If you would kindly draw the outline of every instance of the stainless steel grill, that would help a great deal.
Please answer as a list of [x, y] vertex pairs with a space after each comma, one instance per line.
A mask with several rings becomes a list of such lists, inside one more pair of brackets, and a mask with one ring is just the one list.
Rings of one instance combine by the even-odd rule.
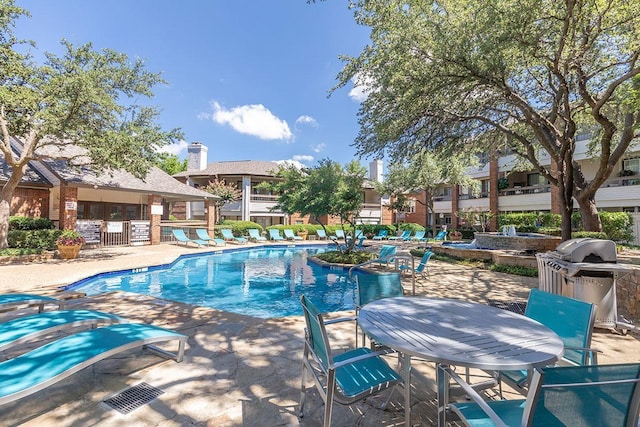
[[584, 238], [566, 240], [553, 251], [536, 254], [539, 270], [539, 288], [547, 292], [564, 295], [569, 297], [596, 304], [597, 308], [595, 326], [605, 328], [616, 328], [620, 322], [617, 313], [616, 290], [616, 281], [620, 273], [629, 272], [631, 268], [617, 263], [616, 246], [613, 241], [607, 240]]

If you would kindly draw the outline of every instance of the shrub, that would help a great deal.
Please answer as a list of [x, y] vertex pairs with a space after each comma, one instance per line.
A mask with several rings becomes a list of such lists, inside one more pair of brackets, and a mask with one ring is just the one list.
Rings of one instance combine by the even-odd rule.
[[9, 230], [38, 230], [53, 229], [54, 225], [52, 221], [46, 218], [42, 218], [38, 217], [34, 218], [21, 216], [11, 216], [9, 219]]
[[548, 213], [543, 213], [538, 215], [538, 223], [540, 227], [547, 228], [560, 228], [561, 226], [562, 218], [560, 214]]
[[525, 227], [536, 227], [537, 220], [538, 216], [536, 213], [513, 213], [509, 214], [502, 214], [498, 215], [498, 223], [500, 230], [504, 226], [515, 226], [518, 231], [522, 230]]
[[622, 242], [629, 242], [634, 240], [633, 227], [633, 218], [628, 212], [611, 212], [603, 211], [599, 213], [602, 224], [602, 231], [612, 240]]
[[254, 228], [259, 230], [259, 232], [262, 232], [263, 228], [261, 225], [251, 221], [224, 220], [221, 225], [217, 228], [231, 229], [234, 236], [238, 237], [248, 235], [248, 229]]
[[51, 250], [56, 249], [56, 241], [62, 232], [56, 229], [44, 229], [42, 230], [10, 230], [8, 233], [8, 246], [11, 248], [28, 249]]
[[371, 252], [353, 251], [349, 253], [343, 253], [336, 251], [324, 252], [326, 253], [317, 254], [316, 257], [326, 262], [332, 263], [349, 264], [353, 265], [362, 263], [371, 260]]
[[415, 223], [399, 223], [398, 225], [398, 229], [403, 231], [410, 230], [413, 234], [417, 231], [424, 231], [425, 227], [419, 224]]
[[594, 232], [582, 231], [578, 231], [576, 232], [572, 232], [571, 237], [574, 238], [584, 238], [603, 239], [608, 239], [607, 234], [603, 232]]

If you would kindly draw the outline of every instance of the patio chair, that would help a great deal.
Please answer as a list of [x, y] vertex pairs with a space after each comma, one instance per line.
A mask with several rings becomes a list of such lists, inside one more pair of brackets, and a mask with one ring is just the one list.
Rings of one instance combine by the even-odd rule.
[[411, 235], [411, 231], [409, 230], [405, 230], [401, 235], [397, 236], [393, 236], [388, 238], [390, 240], [400, 240], [404, 241], [409, 239]]
[[226, 245], [226, 243], [223, 239], [211, 237], [208, 233], [206, 229], [196, 229], [196, 234], [200, 240], [210, 243], [212, 243], [216, 245], [216, 246], [221, 245]]
[[422, 257], [418, 265], [414, 270], [412, 266], [406, 263], [400, 264], [398, 267], [401, 273], [405, 271], [411, 271], [413, 269], [413, 272], [419, 274], [424, 274], [426, 273], [429, 277], [428, 263], [429, 259], [433, 256], [433, 252], [427, 250]]
[[336, 229], [333, 236], [330, 236], [330, 239], [335, 241], [336, 240], [345, 238], [344, 230], [340, 229]]
[[[404, 295], [400, 274], [393, 271], [393, 273], [378, 274], [364, 273], [357, 273], [350, 277], [356, 284], [357, 301], [355, 309], [356, 313], [356, 344], [358, 340], [358, 324], [357, 317], [361, 307], [370, 302], [385, 298], [400, 297]], [[366, 335], [363, 331], [362, 336], [362, 344], [364, 347], [366, 340]]]
[[[182, 362], [187, 336], [162, 328], [147, 324], [123, 323], [93, 329], [66, 336], [30, 351], [0, 363], [0, 405], [14, 401], [39, 391], [81, 370], [113, 355], [138, 347], [144, 347], [158, 354]], [[166, 341], [178, 341], [178, 352], [174, 354], [151, 345]]]
[[94, 328], [101, 324], [112, 324], [126, 322], [126, 320], [113, 314], [92, 310], [66, 310], [50, 311], [28, 316], [16, 318], [0, 324], [0, 352], [13, 346], [61, 330], [73, 327], [87, 326]]
[[294, 233], [292, 229], [283, 229], [284, 237], [288, 240], [303, 240], [303, 238], [294, 234]]
[[393, 261], [393, 257], [397, 251], [397, 247], [393, 245], [382, 245], [379, 253], [376, 258], [371, 261], [372, 262], [378, 263], [381, 267], [383, 263], [387, 266], [389, 265], [389, 262]]
[[269, 229], [269, 232], [270, 240], [276, 241], [280, 241], [285, 239], [280, 235], [280, 233], [278, 229]]
[[443, 230], [440, 230], [433, 239], [435, 241], [442, 241], [446, 240], [447, 232]]
[[416, 231], [414, 236], [411, 236], [409, 240], [414, 241], [426, 241], [425, 235], [426, 231], [422, 230], [424, 231]]
[[383, 240], [387, 238], [388, 234], [388, 230], [386, 229], [380, 229], [377, 235], [373, 237], [373, 240]]
[[525, 399], [485, 401], [481, 395], [472, 388], [450, 368], [439, 368], [461, 385], [473, 402], [450, 403], [449, 408], [455, 412], [466, 425], [481, 426], [489, 425], [506, 426], [616, 426], [636, 427], [640, 402], [640, 363], [626, 364], [548, 367], [534, 370], [529, 391]]
[[181, 229], [172, 229], [173, 236], [176, 240], [176, 244], [183, 243], [186, 247], [190, 243], [196, 244], [198, 247], [204, 246], [208, 246], [208, 243], [206, 241], [199, 239], [191, 239], [186, 236], [185, 232]]
[[0, 307], [4, 309], [14, 307], [26, 305], [38, 305], [38, 312], [44, 312], [44, 306], [48, 304], [57, 305], [59, 310], [64, 307], [64, 301], [63, 301], [56, 298], [33, 294], [8, 293], [10, 294], [0, 294]]
[[264, 237], [260, 235], [260, 231], [257, 229], [248, 229], [249, 237], [249, 239], [254, 241], [256, 242], [261, 241], [265, 241], [268, 240]]
[[224, 240], [228, 241], [232, 241], [243, 244], [246, 244], [248, 240], [246, 238], [242, 237], [238, 237], [234, 236], [231, 229], [226, 229], [222, 228], [220, 230]]
[[327, 238], [327, 237], [326, 233], [324, 229], [317, 229], [316, 232], [316, 234], [319, 240], [326, 240]]
[[357, 348], [338, 355], [333, 355], [325, 326], [346, 319], [336, 319], [325, 322], [322, 315], [312, 302], [302, 295], [301, 301], [306, 321], [299, 416], [303, 418], [306, 393], [306, 381], [307, 371], [313, 375], [314, 382], [325, 405], [323, 426], [329, 427], [331, 423], [333, 405], [334, 401], [344, 405], [349, 405], [357, 401], [403, 383], [401, 376], [393, 370], [381, 356], [392, 351], [388, 350], [374, 352], [368, 348]]
[[[567, 297], [542, 291], [534, 288], [530, 292], [524, 315], [543, 324], [555, 332], [563, 340], [565, 351], [563, 357], [559, 364], [583, 366], [597, 364], [597, 350], [590, 348], [597, 306], [593, 304]], [[500, 371], [500, 379], [524, 394], [528, 385], [529, 373], [525, 370], [519, 371]]]

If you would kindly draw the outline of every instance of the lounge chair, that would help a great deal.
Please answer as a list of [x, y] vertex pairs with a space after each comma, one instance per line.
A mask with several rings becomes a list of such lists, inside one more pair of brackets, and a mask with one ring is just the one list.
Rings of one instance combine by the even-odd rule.
[[409, 240], [414, 241], [425, 241], [428, 240], [424, 237], [426, 232], [424, 231], [416, 231], [414, 236], [411, 236]]
[[389, 262], [393, 261], [393, 257], [397, 251], [397, 247], [393, 245], [382, 245], [379, 253], [376, 258], [371, 261], [372, 262], [379, 263], [381, 266], [384, 262], [388, 267]]
[[426, 251], [420, 261], [417, 267], [413, 268], [412, 266], [407, 263], [401, 264], [398, 267], [401, 273], [405, 271], [409, 271], [413, 270], [413, 272], [419, 274], [423, 274], [426, 272], [427, 275], [429, 275], [428, 267], [428, 263], [429, 259], [433, 256], [433, 252], [429, 251]]
[[335, 241], [339, 239], [344, 239], [345, 237], [344, 230], [340, 229], [336, 229], [333, 236], [330, 236], [330, 239]]
[[[178, 362], [182, 361], [188, 336], [148, 324], [126, 323], [102, 327], [63, 337], [31, 351], [0, 363], [0, 405], [14, 401], [39, 391], [99, 361], [124, 351], [143, 346], [162, 356], [172, 358]], [[178, 341], [178, 352], [174, 354], [150, 345], [166, 341]]]
[[249, 237], [249, 239], [254, 241], [256, 242], [261, 241], [265, 241], [268, 240], [264, 237], [260, 235], [260, 231], [257, 229], [248, 229]]
[[172, 232], [177, 244], [183, 243], [186, 247], [190, 243], [196, 244], [198, 247], [204, 246], [208, 246], [208, 243], [206, 241], [199, 239], [191, 239], [186, 236], [185, 232], [181, 229], [172, 229]]
[[335, 319], [325, 322], [322, 315], [316, 307], [303, 294], [301, 301], [304, 312], [306, 324], [303, 357], [301, 396], [299, 416], [303, 418], [306, 393], [306, 377], [308, 372], [313, 375], [316, 387], [325, 404], [324, 419], [323, 427], [329, 427], [331, 423], [333, 404], [334, 400], [342, 405], [349, 405], [357, 401], [402, 383], [402, 377], [391, 368], [381, 356], [392, 351], [388, 350], [374, 352], [368, 348], [358, 348], [333, 356], [325, 325], [353, 319]]
[[295, 235], [292, 229], [285, 229], [283, 230], [284, 236], [287, 240], [303, 240], [303, 238], [299, 236]]
[[380, 229], [377, 235], [373, 237], [373, 240], [383, 240], [387, 238], [388, 234], [388, 230], [386, 229]]
[[0, 324], [0, 352], [10, 347], [56, 331], [73, 327], [85, 326], [95, 327], [100, 324], [106, 323], [111, 324], [127, 322], [126, 320], [113, 314], [90, 310], [61, 310], [57, 311], [51, 311], [23, 317], [16, 318]]
[[249, 241], [246, 238], [242, 237], [238, 237], [234, 236], [231, 229], [226, 229], [222, 228], [220, 230], [224, 240], [229, 241], [234, 241], [241, 244], [245, 244]]
[[447, 232], [443, 230], [440, 230], [433, 239], [435, 241], [442, 241], [446, 240]]
[[276, 241], [280, 241], [285, 239], [280, 235], [280, 233], [278, 229], [269, 229], [269, 232], [270, 240]]
[[400, 240], [404, 241], [409, 239], [411, 235], [411, 231], [410, 230], [406, 230], [401, 234], [402, 235], [389, 237], [389, 240]]
[[461, 385], [472, 402], [451, 403], [448, 407], [452, 409], [466, 425], [529, 426], [636, 426], [640, 404], [640, 364], [636, 363], [606, 365], [548, 367], [534, 370], [530, 388], [526, 399], [502, 400], [487, 401], [450, 368], [438, 367], [439, 373], [445, 371], [444, 380], [449, 381], [448, 375]]
[[38, 312], [44, 312], [44, 306], [48, 304], [57, 305], [59, 310], [64, 307], [64, 301], [51, 297], [44, 296], [33, 294], [29, 294], [10, 293], [8, 294], [0, 294], [0, 307], [5, 308], [26, 305], [38, 305]]
[[[593, 304], [567, 297], [542, 291], [534, 288], [530, 292], [525, 312], [525, 316], [536, 320], [555, 332], [563, 340], [565, 351], [563, 357], [558, 364], [571, 365], [588, 365], [597, 364], [597, 350], [590, 348], [597, 307]], [[528, 385], [528, 373], [525, 369], [515, 371], [500, 371], [500, 379], [524, 394]]]
[[199, 239], [206, 242], [215, 244], [216, 246], [221, 245], [226, 245], [226, 243], [223, 239], [211, 237], [206, 229], [196, 229], [196, 233]]
[[326, 240], [327, 238], [327, 237], [326, 233], [324, 229], [317, 229], [316, 232], [316, 234], [319, 240]]

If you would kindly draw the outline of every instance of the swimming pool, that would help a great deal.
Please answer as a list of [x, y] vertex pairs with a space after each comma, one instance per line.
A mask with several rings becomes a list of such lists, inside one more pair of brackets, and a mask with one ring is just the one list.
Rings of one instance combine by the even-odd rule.
[[327, 247], [268, 247], [183, 256], [170, 265], [100, 274], [65, 287], [92, 295], [115, 291], [132, 292], [262, 318], [283, 317], [302, 314], [299, 297], [304, 293], [323, 311], [351, 310], [355, 305], [355, 285], [347, 279], [348, 271], [341, 268], [321, 266], [308, 261], [308, 256], [325, 251]]

